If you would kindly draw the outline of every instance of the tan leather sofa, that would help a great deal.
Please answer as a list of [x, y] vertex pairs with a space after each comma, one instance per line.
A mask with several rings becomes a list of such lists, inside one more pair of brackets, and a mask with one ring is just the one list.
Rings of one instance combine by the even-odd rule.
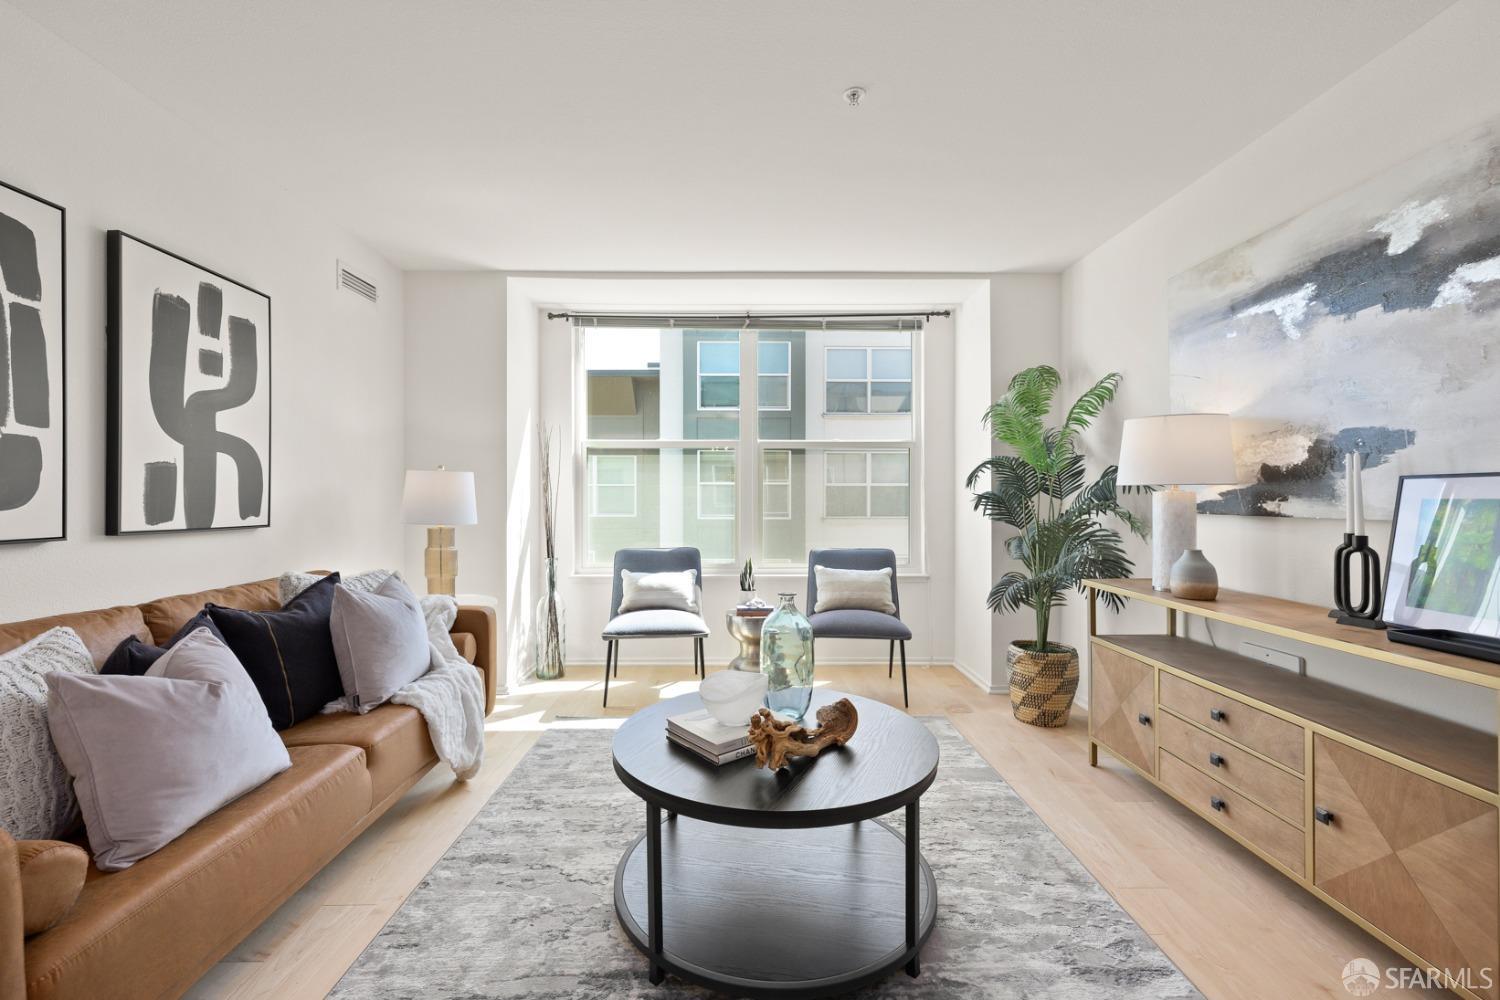
[[[53, 926], [27, 937], [37, 911], [73, 895], [81, 866], [76, 851], [48, 842], [16, 842], [0, 830], [0, 1000], [128, 1000], [179, 996], [394, 803], [437, 762], [424, 721], [414, 708], [388, 703], [363, 716], [336, 714], [311, 719], [282, 733], [292, 767], [208, 817], [165, 848], [122, 872], [104, 873], [89, 864], [77, 900]], [[9, 650], [54, 626], [67, 625], [78, 631], [99, 665], [126, 635], [163, 643], [207, 602], [252, 610], [279, 608], [275, 579], [146, 603], [0, 625], [0, 651]], [[491, 608], [462, 606], [453, 630], [456, 645], [485, 677], [486, 714], [493, 708], [496, 688], [496, 620]], [[82, 830], [72, 843], [87, 847]], [[28, 862], [23, 892], [22, 861]]]

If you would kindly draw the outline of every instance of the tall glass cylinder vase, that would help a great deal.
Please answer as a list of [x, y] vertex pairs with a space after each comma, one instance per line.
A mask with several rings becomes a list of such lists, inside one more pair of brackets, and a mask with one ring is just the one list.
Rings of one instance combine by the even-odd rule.
[[565, 669], [566, 620], [564, 603], [557, 591], [556, 559], [547, 559], [546, 564], [546, 590], [537, 605], [534, 632], [534, 676], [540, 680], [548, 680], [562, 677]]
[[780, 602], [761, 628], [761, 669], [767, 679], [766, 705], [778, 719], [800, 723], [808, 709], [813, 692], [814, 672], [813, 639], [810, 621], [795, 607], [795, 593], [779, 594]]

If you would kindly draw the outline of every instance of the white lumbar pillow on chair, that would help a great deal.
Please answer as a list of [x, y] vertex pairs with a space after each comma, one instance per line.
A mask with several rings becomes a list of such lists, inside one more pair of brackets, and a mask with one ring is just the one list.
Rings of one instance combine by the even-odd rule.
[[815, 565], [814, 570], [817, 589], [817, 599], [813, 613], [835, 610], [867, 610], [893, 615], [897, 610], [892, 598], [892, 570], [888, 567], [877, 570], [841, 569]]
[[621, 570], [622, 586], [622, 599], [618, 609], [619, 613], [643, 610], [676, 610], [696, 613], [698, 609], [696, 589], [696, 572], [690, 570], [646, 573]]

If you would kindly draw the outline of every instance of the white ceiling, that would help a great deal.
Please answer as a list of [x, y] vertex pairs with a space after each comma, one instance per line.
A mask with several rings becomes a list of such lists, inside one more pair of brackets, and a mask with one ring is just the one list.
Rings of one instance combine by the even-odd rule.
[[[256, 0], [9, 0], [153, 99], [203, 127], [285, 186], [313, 197], [336, 220], [406, 268], [477, 267], [572, 270], [966, 271], [1059, 269], [1093, 248], [1448, 6], [1451, 0], [745, 0]], [[869, 89], [865, 107], [849, 110], [839, 96], [852, 83]]]

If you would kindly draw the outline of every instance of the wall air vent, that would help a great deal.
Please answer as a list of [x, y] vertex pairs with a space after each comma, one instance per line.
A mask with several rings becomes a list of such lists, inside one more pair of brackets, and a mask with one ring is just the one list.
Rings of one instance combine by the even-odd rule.
[[337, 287], [348, 290], [364, 298], [373, 303], [378, 301], [378, 287], [371, 281], [354, 272], [343, 261], [337, 261]]

